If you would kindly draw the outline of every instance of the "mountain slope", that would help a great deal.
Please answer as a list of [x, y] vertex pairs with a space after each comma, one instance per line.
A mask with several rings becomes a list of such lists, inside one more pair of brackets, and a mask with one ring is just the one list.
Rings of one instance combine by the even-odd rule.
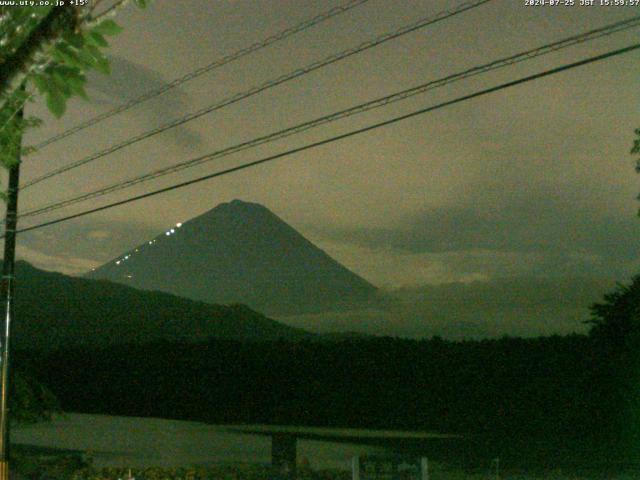
[[235, 339], [252, 339], [299, 338], [311, 335], [301, 330], [286, 326], [268, 318], [242, 305], [226, 306], [206, 304], [159, 292], [145, 292], [107, 281], [98, 281], [72, 277], [61, 274], [39, 270], [24, 262], [17, 262], [16, 317], [13, 329], [15, 348], [43, 348], [48, 349], [74, 345], [91, 345], [100, 346], [125, 343], [143, 343], [160, 340], [202, 341], [212, 337]]
[[159, 290], [194, 299], [214, 303], [242, 303], [258, 310], [273, 314], [287, 314], [324, 311], [342, 308], [369, 299], [376, 291], [375, 287], [334, 260], [274, 214], [261, 205], [234, 200], [220, 205], [206, 213], [177, 226], [171, 231], [165, 232], [87, 274], [87, 278], [106, 279], [147, 290]]

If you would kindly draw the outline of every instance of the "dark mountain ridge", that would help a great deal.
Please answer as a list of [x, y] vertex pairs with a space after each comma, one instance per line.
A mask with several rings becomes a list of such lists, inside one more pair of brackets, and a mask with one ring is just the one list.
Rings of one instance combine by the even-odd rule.
[[367, 301], [375, 295], [376, 287], [343, 266], [262, 205], [235, 200], [229, 203], [224, 203], [205, 213], [165, 232], [87, 274], [86, 278], [110, 280], [146, 290], [158, 290], [209, 303], [244, 303], [257, 310], [271, 314], [287, 314], [308, 313], [342, 309]]
[[105, 280], [90, 280], [37, 269], [25, 262], [18, 262], [16, 266], [17, 271], [16, 298], [16, 320], [13, 325], [14, 348], [33, 349], [52, 349], [73, 346], [102, 346], [130, 343], [139, 344], [162, 340], [194, 342], [217, 338], [244, 340], [270, 340], [282, 338], [291, 339], [303, 338], [312, 335], [302, 330], [287, 326], [266, 317], [243, 305], [214, 305], [182, 298], [170, 294], [154, 291], [141, 291]]

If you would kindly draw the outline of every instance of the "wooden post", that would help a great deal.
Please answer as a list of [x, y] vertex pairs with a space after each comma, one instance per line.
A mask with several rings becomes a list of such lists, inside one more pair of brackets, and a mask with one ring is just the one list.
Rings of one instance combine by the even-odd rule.
[[352, 460], [352, 480], [360, 480], [360, 460], [359, 456], [355, 456]]
[[420, 459], [420, 466], [421, 476], [422, 480], [429, 480], [429, 465], [428, 460], [425, 456]]

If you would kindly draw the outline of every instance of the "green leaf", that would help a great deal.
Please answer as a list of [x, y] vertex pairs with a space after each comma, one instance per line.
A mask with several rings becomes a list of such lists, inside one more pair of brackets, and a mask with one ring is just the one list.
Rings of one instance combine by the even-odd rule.
[[73, 32], [68, 32], [63, 35], [62, 39], [70, 45], [80, 50], [84, 45], [85, 41], [84, 37], [80, 34]]
[[36, 128], [41, 126], [43, 122], [39, 117], [31, 116], [30, 116], [23, 119], [23, 125], [25, 129], [28, 128]]
[[70, 97], [72, 92], [70, 87], [67, 81], [66, 77], [56, 70], [51, 77], [55, 84], [57, 88], [63, 95], [66, 98]]
[[148, 4], [147, 0], [134, 0], [135, 5], [140, 8], [143, 9], [145, 9], [148, 5]]
[[61, 63], [65, 63], [70, 66], [81, 68], [85, 67], [84, 63], [79, 57], [77, 53], [69, 45], [62, 43], [64, 44], [59, 44], [53, 49], [52, 53], [55, 59]]
[[61, 91], [56, 88], [49, 90], [46, 100], [47, 106], [51, 113], [59, 119], [64, 113], [66, 109], [66, 99], [64, 95]]
[[38, 150], [33, 146], [23, 146], [21, 150], [20, 156], [23, 158], [36, 152]]
[[29, 93], [25, 90], [21, 89], [16, 89], [12, 95], [15, 102], [21, 104], [23, 104], [29, 97]]
[[103, 57], [99, 59], [98, 58], [95, 68], [97, 71], [106, 75], [110, 75], [111, 71], [110, 63], [108, 59], [105, 57]]
[[90, 31], [88, 36], [87, 38], [90, 43], [96, 46], [103, 47], [108, 47], [108, 43], [104, 37], [103, 35], [94, 31]]
[[58, 64], [52, 66], [51, 72], [60, 74], [64, 77], [73, 77], [81, 75], [81, 69], [77, 67], [62, 64]]
[[16, 154], [5, 157], [3, 160], [3, 164], [8, 170], [19, 163], [18, 156], [17, 154]]
[[85, 48], [85, 52], [89, 54], [93, 59], [94, 63], [104, 58], [106, 58], [105, 56], [100, 49], [93, 45], [87, 45]]
[[104, 74], [110, 74], [111, 71], [109, 62], [107, 58], [100, 50], [100, 49], [92, 45], [88, 45], [84, 48], [88, 54], [92, 56], [94, 64], [91, 67]]
[[71, 90], [73, 94], [77, 95], [86, 100], [90, 99], [89, 98], [85, 90], [84, 91], [84, 86], [86, 82], [86, 78], [83, 76], [76, 76], [74, 77], [68, 77], [67, 81]]
[[52, 89], [59, 90], [66, 97], [71, 97], [72, 91], [69, 81], [75, 78], [84, 78], [81, 73], [80, 69], [76, 67], [71, 67], [67, 65], [55, 64], [48, 67], [45, 71], [45, 73], [48, 77], [47, 85], [50, 92]]
[[102, 35], [113, 36], [118, 34], [124, 29], [118, 25], [115, 21], [108, 19], [95, 26], [91, 31]]
[[111, 71], [111, 69], [109, 61], [106, 57], [104, 57], [100, 59], [99, 58], [95, 66], [95, 68], [97, 71], [106, 75], [110, 75]]
[[77, 52], [78, 58], [83, 64], [84, 68], [94, 68], [97, 62], [96, 58], [88, 51], [87, 46]]

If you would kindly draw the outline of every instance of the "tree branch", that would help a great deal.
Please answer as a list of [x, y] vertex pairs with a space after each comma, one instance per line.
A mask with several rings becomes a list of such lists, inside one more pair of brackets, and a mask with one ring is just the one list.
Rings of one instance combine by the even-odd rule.
[[96, 15], [91, 17], [91, 24], [97, 23], [101, 20], [108, 16], [112, 16], [116, 14], [118, 10], [125, 7], [130, 0], [118, 0], [113, 4], [102, 12]]
[[18, 48], [13, 55], [0, 65], [0, 95], [3, 95], [17, 76], [28, 69], [33, 60], [36, 53], [43, 45], [54, 40], [67, 30], [76, 28], [78, 14], [78, 10], [74, 7], [69, 6], [65, 7], [54, 7]]

